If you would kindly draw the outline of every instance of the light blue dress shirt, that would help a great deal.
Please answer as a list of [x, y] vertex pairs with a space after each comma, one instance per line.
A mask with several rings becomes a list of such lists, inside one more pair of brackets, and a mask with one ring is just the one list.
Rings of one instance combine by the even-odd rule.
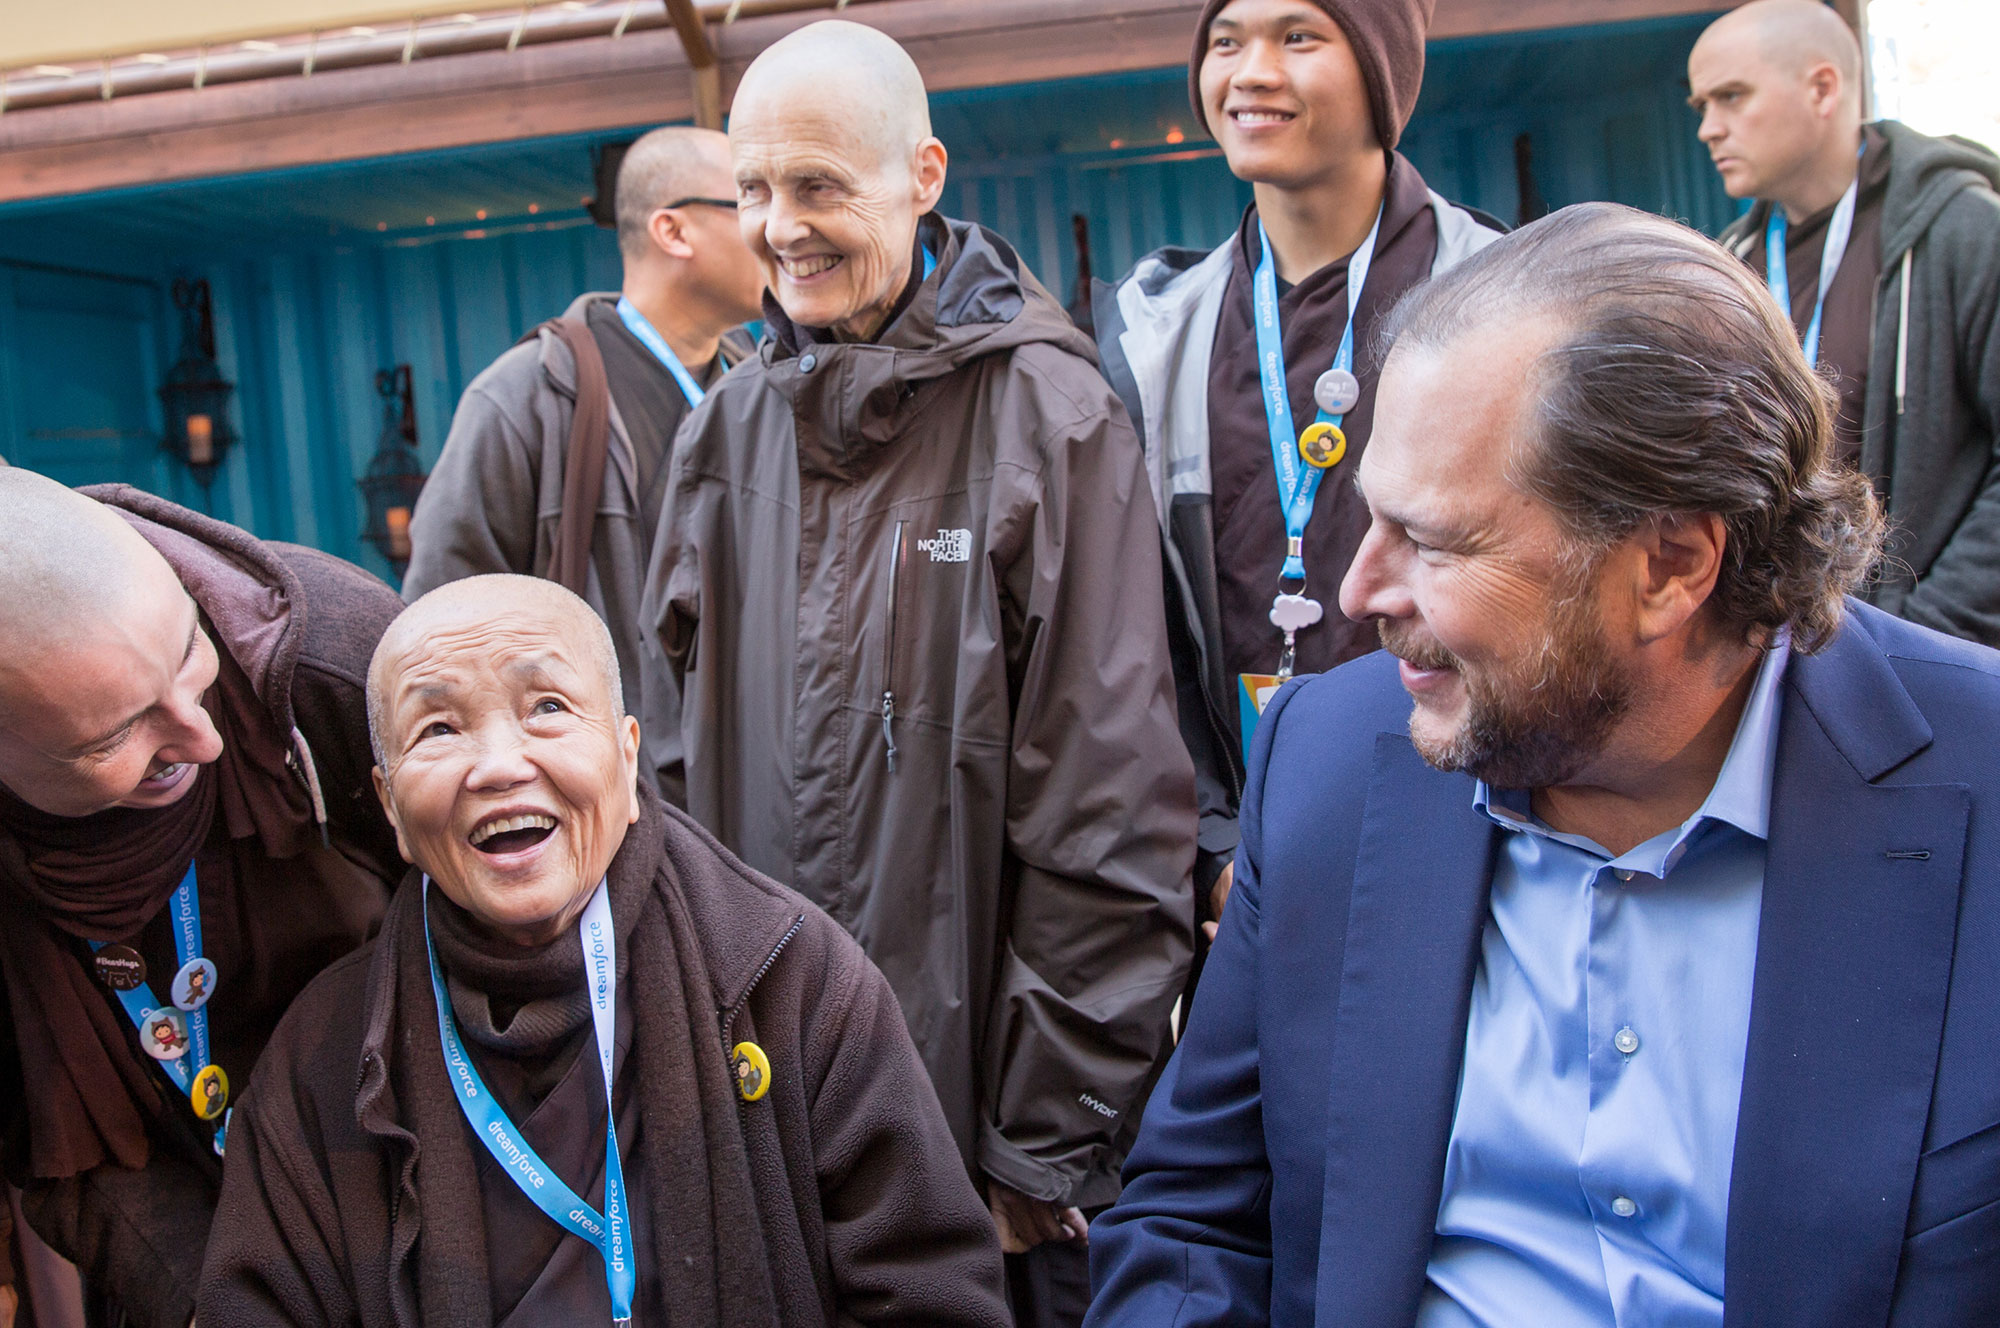
[[1473, 991], [1459, 1093], [1419, 1328], [1716, 1328], [1722, 1322], [1727, 1205], [1750, 1010], [1787, 639], [1780, 639], [1763, 661], [1723, 766], [1704, 804], [1684, 823], [1616, 857], [1588, 838], [1556, 832], [1533, 817], [1525, 792], [1477, 787], [1475, 804], [1505, 829]]

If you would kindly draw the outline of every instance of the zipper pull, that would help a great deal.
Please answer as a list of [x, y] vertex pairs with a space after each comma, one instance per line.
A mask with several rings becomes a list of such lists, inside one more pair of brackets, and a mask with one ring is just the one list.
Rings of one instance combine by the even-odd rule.
[[894, 695], [892, 690], [885, 690], [883, 697], [882, 712], [882, 720], [883, 732], [887, 749], [887, 759], [889, 772], [894, 775], [897, 751], [893, 736], [892, 725], [894, 714]]

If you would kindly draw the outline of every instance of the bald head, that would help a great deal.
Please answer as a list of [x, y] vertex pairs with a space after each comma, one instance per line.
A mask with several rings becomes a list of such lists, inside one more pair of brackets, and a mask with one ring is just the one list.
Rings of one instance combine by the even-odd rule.
[[1844, 84], [1858, 99], [1863, 67], [1858, 37], [1832, 7], [1817, 0], [1752, 0], [1712, 23], [1696, 44], [1745, 42], [1775, 69], [1800, 76], [1819, 63], [1831, 64], [1839, 73]]
[[840, 340], [871, 341], [881, 333], [911, 278], [918, 219], [937, 205], [945, 180], [948, 154], [932, 133], [922, 78], [907, 53], [890, 38], [870, 28], [841, 20], [811, 24], [772, 45], [753, 62], [737, 91], [730, 126], [741, 234], [763, 266], [770, 290], [793, 324], [830, 331]]
[[1813, 0], [1753, 0], [1713, 23], [1697, 42], [1688, 60], [1690, 103], [1702, 118], [1697, 132], [1731, 196], [1777, 202], [1795, 220], [1834, 204], [1854, 178], [1861, 135], [1863, 65], [1858, 40], [1834, 10]]
[[629, 259], [646, 251], [650, 218], [656, 210], [686, 198], [730, 198], [733, 194], [727, 137], [719, 131], [686, 126], [672, 126], [651, 131], [630, 145], [620, 165], [615, 187], [616, 225], [621, 252]]
[[0, 783], [44, 812], [79, 818], [110, 807], [157, 808], [177, 801], [193, 787], [195, 770], [221, 755], [222, 741], [201, 700], [217, 675], [218, 655], [203, 630], [195, 603], [167, 562], [112, 509], [25, 469], [0, 469], [0, 643]]
[[402, 853], [482, 928], [521, 945], [546, 945], [577, 920], [642, 809], [638, 778], [640, 733], [637, 721], [620, 713], [618, 671], [609, 631], [583, 600], [551, 582], [497, 574], [447, 584], [418, 599], [389, 627], [371, 663], [367, 695], [377, 762], [372, 778]]
[[886, 168], [899, 168], [932, 133], [926, 90], [916, 64], [896, 41], [875, 29], [850, 21], [828, 20], [810, 24], [773, 44], [752, 61], [737, 90], [731, 112], [731, 136], [774, 115], [807, 111], [838, 127], [849, 145], [869, 151]]
[[118, 616], [137, 594], [156, 594], [171, 571], [159, 554], [111, 509], [34, 471], [0, 467], [0, 638], [12, 642], [74, 641], [95, 622]]
[[371, 659], [366, 691], [371, 746], [379, 765], [395, 740], [391, 715], [401, 673], [416, 655], [448, 655], [453, 648], [473, 653], [491, 648], [495, 635], [522, 628], [570, 656], [577, 669], [605, 688], [604, 703], [613, 716], [623, 719], [620, 671], [611, 635], [603, 620], [580, 597], [554, 582], [520, 575], [502, 574], [470, 577], [438, 587], [406, 607], [385, 632]]

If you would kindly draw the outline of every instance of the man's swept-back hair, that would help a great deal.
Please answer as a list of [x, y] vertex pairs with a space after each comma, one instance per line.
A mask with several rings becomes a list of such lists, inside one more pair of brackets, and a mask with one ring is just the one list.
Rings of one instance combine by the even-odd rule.
[[1407, 294], [1383, 331], [1385, 346], [1451, 352], [1473, 330], [1554, 320], [1557, 330], [1531, 371], [1535, 433], [1514, 451], [1512, 481], [1550, 505], [1569, 535], [1587, 552], [1608, 548], [1655, 518], [1715, 514], [1726, 526], [1728, 549], [1710, 601], [1719, 617], [1756, 641], [1789, 624], [1795, 648], [1809, 653], [1826, 643], [1841, 624], [1844, 596], [1862, 581], [1880, 555], [1884, 523], [1869, 481], [1833, 461], [1833, 390], [1808, 367], [1790, 322], [1742, 262], [1686, 226], [1615, 204], [1574, 205], [1513, 233]]

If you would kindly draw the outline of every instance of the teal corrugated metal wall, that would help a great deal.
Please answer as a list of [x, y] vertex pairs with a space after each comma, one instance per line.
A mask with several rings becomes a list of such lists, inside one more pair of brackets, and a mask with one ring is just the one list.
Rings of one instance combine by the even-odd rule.
[[366, 470], [384, 425], [383, 403], [373, 389], [377, 369], [409, 362], [424, 460], [434, 462], [459, 395], [474, 376], [538, 321], [561, 312], [578, 290], [615, 288], [619, 277], [615, 243], [588, 224], [555, 229], [324, 254], [283, 254], [218, 261], [193, 270], [211, 281], [217, 308], [219, 359], [238, 374], [241, 432], [258, 443], [241, 448], [216, 478], [209, 510], [219, 517], [251, 526], [263, 535], [322, 547], [386, 573], [388, 567], [358, 538], [366, 515], [356, 482]]
[[[387, 574], [387, 565], [359, 537], [365, 514], [357, 485], [383, 428], [375, 372], [402, 361], [411, 364], [423, 458], [433, 462], [457, 399], [473, 376], [536, 322], [560, 312], [578, 291], [616, 287], [619, 269], [614, 238], [590, 225], [575, 200], [589, 189], [588, 139], [522, 144], [0, 210], [0, 452], [73, 482], [126, 479], [271, 537], [315, 545]], [[1527, 135], [1535, 187], [1549, 205], [1606, 197], [1681, 217], [1713, 232], [1734, 214], [1697, 143], [1678, 79], [1700, 20], [1440, 44], [1432, 47], [1424, 99], [1402, 147], [1439, 192], [1515, 222], [1521, 209], [1515, 142]], [[1113, 277], [1159, 244], [1214, 245], [1232, 231], [1250, 194], [1191, 124], [1183, 73], [1171, 71], [937, 97], [937, 129], [954, 155], [942, 210], [998, 229], [1063, 299], [1074, 290], [1073, 213], [1087, 218], [1096, 275]], [[214, 290], [219, 360], [238, 387], [234, 418], [242, 438], [206, 492], [157, 451], [157, 383], [177, 350], [178, 325], [163, 292], [175, 275], [206, 276]]]

